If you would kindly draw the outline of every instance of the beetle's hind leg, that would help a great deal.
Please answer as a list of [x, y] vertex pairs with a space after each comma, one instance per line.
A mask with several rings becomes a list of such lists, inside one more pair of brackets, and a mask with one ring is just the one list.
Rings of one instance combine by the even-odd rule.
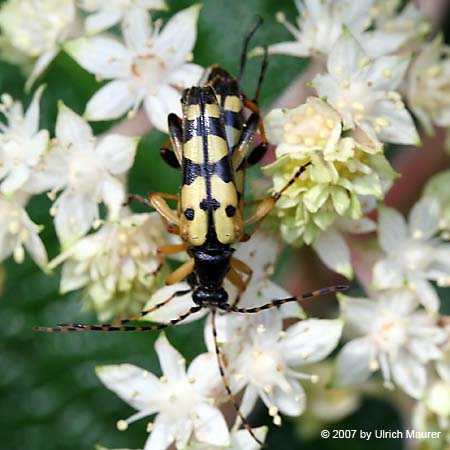
[[249, 423], [243, 415], [240, 409], [240, 406], [237, 400], [230, 387], [225, 371], [225, 365], [222, 353], [221, 353], [217, 338], [217, 331], [215, 319], [216, 311], [213, 307], [211, 309], [212, 329], [215, 351], [219, 368], [220, 375], [222, 379], [223, 384], [232, 404], [234, 407], [238, 416], [242, 422], [242, 423], [251, 436], [261, 447], [265, 444], [259, 440], [254, 433]]

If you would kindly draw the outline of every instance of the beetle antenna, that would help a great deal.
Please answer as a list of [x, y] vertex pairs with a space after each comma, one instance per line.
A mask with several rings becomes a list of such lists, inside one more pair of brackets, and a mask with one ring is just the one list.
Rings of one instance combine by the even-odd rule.
[[241, 82], [242, 78], [245, 68], [247, 58], [248, 48], [250, 42], [253, 36], [257, 30], [262, 24], [263, 23], [263, 19], [262, 17], [258, 15], [257, 18], [257, 22], [253, 28], [248, 32], [244, 40], [244, 43], [243, 48], [241, 54], [240, 65], [238, 79], [239, 83]]
[[157, 325], [143, 326], [125, 326], [127, 323], [140, 320], [144, 316], [166, 305], [175, 298], [184, 295], [192, 291], [190, 289], [175, 292], [165, 300], [131, 317], [125, 319], [114, 321], [108, 324], [95, 324], [89, 325], [74, 323], [64, 323], [60, 324], [56, 327], [37, 327], [33, 328], [34, 331], [43, 332], [65, 332], [102, 331], [106, 332], [119, 331], [155, 331], [171, 327], [184, 320], [191, 315], [199, 311], [203, 307], [199, 306], [195, 306], [191, 308], [185, 313], [167, 323]]
[[247, 314], [256, 313], [275, 307], [279, 307], [285, 303], [296, 302], [312, 298], [330, 294], [330, 293], [339, 292], [345, 291], [349, 289], [349, 285], [337, 285], [323, 288], [310, 292], [302, 294], [298, 296], [294, 296], [282, 299], [276, 299], [272, 300], [268, 303], [257, 307], [249, 308], [240, 308], [229, 304], [217, 305], [217, 307], [225, 311], [230, 312], [240, 313]]
[[260, 93], [262, 84], [267, 70], [268, 62], [268, 51], [267, 46], [264, 46], [264, 50], [263, 59], [261, 65], [260, 72], [256, 89], [255, 95], [253, 101], [256, 103], [258, 103]]

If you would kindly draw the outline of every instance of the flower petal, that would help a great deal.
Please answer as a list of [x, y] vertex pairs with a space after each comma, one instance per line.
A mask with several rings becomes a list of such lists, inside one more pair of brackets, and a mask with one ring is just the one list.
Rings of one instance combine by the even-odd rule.
[[28, 132], [32, 135], [38, 132], [39, 128], [40, 103], [43, 92], [45, 88], [45, 85], [42, 85], [36, 90], [34, 94], [31, 102], [25, 114], [25, 126]]
[[[261, 447], [253, 438], [247, 430], [241, 429], [231, 434], [231, 442], [232, 444], [230, 450], [259, 450]], [[260, 442], [264, 442], [265, 440], [268, 429], [265, 425], [257, 428], [253, 428], [252, 431]]]
[[244, 394], [241, 401], [240, 408], [241, 412], [244, 417], [248, 417], [252, 411], [255, 406], [258, 399], [258, 391], [255, 385], [251, 384], [248, 384], [245, 389]]
[[342, 320], [338, 319], [334, 320], [309, 319], [296, 323], [287, 329], [285, 338], [283, 340], [283, 352], [286, 359], [291, 366], [299, 366], [316, 362], [323, 359], [334, 350], [337, 345], [341, 335], [343, 324]]
[[296, 41], [290, 41], [286, 42], [282, 42], [275, 44], [269, 46], [267, 50], [269, 54], [281, 54], [300, 57], [306, 57], [310, 55], [310, 51], [306, 48], [300, 42]]
[[350, 80], [352, 74], [357, 73], [361, 68], [361, 63], [366, 57], [363, 49], [359, 43], [349, 30], [344, 29], [341, 35], [334, 45], [328, 57], [327, 64], [328, 72], [338, 79], [346, 80]]
[[85, 118], [90, 121], [109, 120], [120, 117], [136, 104], [137, 98], [137, 94], [130, 91], [128, 82], [123, 80], [116, 80], [108, 83], [95, 93], [93, 97], [88, 101], [84, 115]]
[[91, 197], [76, 193], [65, 191], [58, 199], [55, 204], [57, 209], [55, 219], [55, 226], [57, 235], [59, 240], [64, 247], [85, 234], [86, 234], [98, 213], [98, 208], [96, 203]]
[[382, 295], [379, 299], [379, 306], [381, 310], [390, 311], [394, 317], [405, 317], [409, 316], [417, 309], [418, 305], [417, 297], [411, 290], [407, 289], [402, 289], [398, 290], [392, 290], [388, 291]]
[[155, 344], [155, 349], [158, 355], [161, 368], [163, 373], [171, 382], [179, 380], [180, 382], [186, 378], [185, 364], [185, 360], [182, 356], [169, 342], [164, 333], [161, 333]]
[[174, 113], [180, 116], [181, 114], [181, 103], [180, 105], [181, 95], [177, 90], [167, 85], [159, 85], [156, 95], [149, 95], [144, 98], [144, 106], [149, 119], [155, 127], [164, 132], [168, 131], [167, 117], [170, 113]]
[[337, 224], [338, 228], [350, 233], [354, 234], [367, 233], [375, 231], [377, 227], [375, 222], [371, 219], [365, 217], [358, 219], [353, 219], [345, 217], [339, 217], [337, 220]]
[[432, 314], [436, 314], [439, 310], [440, 306], [440, 300], [438, 295], [434, 287], [426, 280], [422, 278], [418, 277], [408, 277], [408, 282], [409, 286], [415, 291], [418, 297], [420, 302], [425, 308], [428, 312]]
[[339, 387], [363, 383], [367, 381], [371, 374], [370, 366], [371, 358], [371, 346], [369, 340], [366, 338], [358, 338], [346, 343], [336, 358], [336, 366], [333, 384]]
[[89, 38], [82, 38], [71, 41], [64, 45], [65, 51], [82, 67], [89, 72], [106, 79], [125, 77], [129, 74], [129, 69], [131, 58], [129, 51], [126, 47], [114, 38], [106, 36], [97, 36]]
[[170, 422], [170, 420], [161, 414], [159, 414], [153, 424], [153, 429], [149, 437], [146, 442], [145, 446], [143, 450], [166, 450], [174, 440], [175, 424]]
[[188, 379], [193, 381], [196, 391], [206, 397], [217, 398], [217, 392], [222, 392], [226, 394], [220, 374], [215, 353], [210, 352], [201, 354], [192, 361], [187, 372]]
[[109, 134], [100, 141], [95, 150], [96, 154], [100, 159], [102, 166], [106, 168], [111, 173], [115, 175], [120, 174], [129, 170], [133, 164], [139, 140], [135, 138], [122, 135]]
[[123, 400], [139, 411], [146, 410], [150, 410], [149, 415], [158, 410], [158, 401], [160, 389], [160, 381], [156, 376], [149, 372], [136, 366], [129, 364], [114, 365], [98, 366], [96, 370], [97, 375], [103, 383]]
[[387, 121], [388, 125], [381, 127], [379, 132], [377, 132], [377, 136], [384, 142], [408, 145], [419, 145], [421, 141], [411, 115], [404, 106], [399, 108], [397, 103], [389, 100], [383, 100], [377, 102], [372, 113], [373, 116]]
[[91, 127], [76, 113], [62, 103], [60, 103], [58, 113], [55, 130], [58, 141], [64, 146], [70, 148], [75, 144], [80, 147], [86, 147], [92, 143], [93, 139], [93, 135]]
[[314, 248], [325, 265], [336, 272], [350, 279], [353, 277], [353, 273], [348, 245], [342, 235], [332, 228], [327, 229], [329, 230], [320, 233], [314, 245]]
[[219, 409], [205, 402], [197, 405], [197, 406], [194, 412], [195, 416], [194, 423], [194, 431], [196, 439], [202, 442], [218, 446], [228, 446], [230, 442], [230, 437], [227, 425], [223, 416]]
[[287, 123], [287, 119], [286, 115], [281, 108], [271, 110], [264, 119], [264, 123], [265, 129], [269, 142], [275, 145], [280, 145], [283, 141], [283, 129], [285, 124]]
[[1, 191], [5, 196], [11, 195], [17, 190], [21, 188], [25, 183], [29, 177], [31, 173], [30, 168], [24, 164], [22, 164], [17, 167], [9, 172], [9, 174], [5, 177], [1, 183]]
[[45, 268], [47, 264], [48, 260], [47, 253], [44, 245], [41, 239], [36, 232], [30, 232], [28, 238], [25, 242], [25, 247], [31, 257], [40, 268]]
[[143, 50], [148, 44], [150, 40], [151, 25], [150, 24], [150, 15], [138, 7], [130, 7], [126, 12], [122, 25], [122, 31], [127, 47], [131, 49], [132, 51], [137, 53]]
[[338, 297], [342, 314], [346, 324], [355, 332], [358, 334], [363, 335], [370, 333], [372, 329], [373, 319], [378, 313], [378, 306], [375, 301], [364, 298], [357, 298], [339, 294]]
[[109, 8], [101, 9], [94, 13], [88, 15], [85, 21], [85, 27], [87, 35], [98, 33], [111, 27], [118, 23], [121, 19], [122, 15], [122, 11], [118, 8]]
[[306, 405], [306, 396], [303, 388], [300, 383], [296, 380], [289, 380], [289, 383], [291, 390], [290, 392], [285, 392], [278, 387], [274, 388], [274, 402], [282, 414], [284, 414], [293, 417], [301, 415], [305, 409]]
[[436, 234], [439, 229], [440, 213], [440, 207], [439, 203], [435, 198], [427, 197], [423, 197], [413, 207], [409, 215], [409, 225], [410, 233], [413, 238], [424, 240], [430, 239]]
[[397, 385], [405, 391], [411, 397], [419, 399], [423, 394], [425, 389], [427, 376], [425, 367], [411, 355], [405, 351], [401, 351], [392, 363], [392, 372], [393, 378]]
[[198, 85], [204, 71], [203, 67], [196, 64], [187, 63], [170, 73], [169, 77], [167, 78], [167, 82], [176, 86], [177, 88], [184, 89], [194, 85]]
[[108, 214], [109, 219], [114, 220], [119, 217], [120, 211], [125, 201], [125, 188], [124, 184], [114, 177], [105, 175], [102, 181], [101, 186], [101, 196], [103, 201], [108, 208]]
[[385, 56], [374, 59], [367, 73], [367, 77], [370, 82], [380, 90], [391, 91], [395, 90], [403, 80], [410, 61], [410, 56]]
[[59, 48], [53, 48], [41, 54], [35, 63], [32, 71], [26, 81], [25, 88], [26, 91], [29, 91], [34, 83], [42, 74], [53, 60], [59, 52]]
[[[78, 263], [74, 261], [65, 261], [62, 270], [60, 285], [60, 293], [64, 294], [65, 293], [82, 288], [84, 286], [91, 280], [87, 272], [79, 273]], [[49, 263], [52, 264], [53, 260]]]
[[408, 232], [405, 220], [401, 214], [392, 208], [380, 207], [379, 210], [378, 220], [379, 226], [379, 242], [384, 251], [389, 254], [394, 253], [399, 249], [401, 245], [408, 237]]
[[373, 274], [372, 285], [377, 289], [399, 288], [404, 285], [404, 276], [400, 266], [396, 261], [387, 258], [376, 262], [373, 268]]
[[188, 58], [194, 47], [197, 36], [197, 23], [200, 10], [202, 4], [196, 4], [179, 12], [170, 19], [164, 27], [155, 44], [155, 48], [165, 63], [170, 68], [176, 67], [183, 64]]

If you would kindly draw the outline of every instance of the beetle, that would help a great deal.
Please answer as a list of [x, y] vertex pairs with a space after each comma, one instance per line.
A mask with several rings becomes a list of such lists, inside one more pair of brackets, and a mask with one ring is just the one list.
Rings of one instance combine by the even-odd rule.
[[[347, 289], [347, 286], [331, 286], [298, 296], [273, 300], [267, 304], [252, 308], [241, 308], [228, 302], [228, 295], [223, 286], [226, 277], [242, 294], [251, 279], [252, 271], [244, 262], [234, 257], [233, 245], [248, 240], [282, 195], [299, 177], [309, 165], [300, 166], [283, 188], [266, 198], [256, 202], [256, 209], [244, 220], [244, 178], [246, 168], [257, 163], [263, 157], [268, 146], [257, 101], [266, 65], [266, 57], [263, 62], [254, 101], [244, 96], [239, 85], [244, 70], [249, 40], [261, 23], [261, 19], [246, 37], [241, 58], [239, 78], [235, 78], [220, 66], [214, 65], [205, 73], [204, 84], [190, 87], [184, 91], [181, 100], [183, 114], [182, 119], [171, 113], [168, 118], [170, 144], [164, 146], [159, 153], [169, 165], [180, 169], [182, 174], [180, 193], [176, 195], [157, 192], [151, 193], [148, 200], [138, 196], [129, 196], [154, 208], [160, 215], [170, 232], [180, 236], [184, 243], [160, 247], [158, 251], [162, 256], [186, 251], [190, 258], [174, 271], [165, 281], [168, 286], [186, 278], [192, 289], [175, 292], [170, 298], [132, 317], [107, 324], [86, 325], [80, 324], [60, 324], [54, 328], [36, 327], [36, 331], [58, 332], [73, 331], [136, 331], [159, 330], [176, 324], [205, 307], [231, 312], [254, 313], [284, 304]], [[191, 292], [194, 305], [185, 313], [165, 324], [144, 326], [125, 326], [128, 322], [135, 321], [176, 298]], [[258, 129], [263, 141], [249, 152]], [[177, 210], [172, 210], [166, 200], [177, 200]], [[251, 111], [249, 118], [244, 122], [244, 107]], [[244, 232], [247, 225], [255, 225], [250, 232]]]
[[[266, 57], [263, 62], [254, 100], [249, 100], [241, 91], [239, 82], [243, 72], [248, 42], [256, 27], [247, 36], [242, 57], [239, 78], [235, 78], [219, 65], [213, 65], [205, 74], [203, 82], [184, 91], [181, 99], [182, 119], [171, 113], [168, 117], [170, 141], [160, 149], [160, 153], [165, 162], [181, 171], [181, 185], [179, 194], [151, 193], [148, 200], [135, 196], [129, 197], [147, 204], [158, 212], [171, 233], [178, 234], [182, 240], [182, 244], [162, 246], [159, 250], [160, 255], [168, 255], [184, 251], [188, 253], [189, 259], [171, 273], [165, 283], [169, 285], [187, 278], [191, 289], [176, 292], [162, 302], [134, 316], [107, 324], [84, 325], [75, 323], [59, 325], [53, 328], [37, 327], [37, 331], [56, 332], [79, 331], [154, 331], [172, 326], [204, 308], [211, 309], [213, 336], [220, 373], [227, 392], [244, 426], [258, 443], [262, 445], [243, 416], [225, 375], [225, 363], [218, 347], [215, 320], [216, 310], [241, 313], [255, 313], [291, 302], [345, 290], [347, 286], [331, 286], [298, 296], [272, 300], [267, 304], [251, 308], [241, 308], [237, 305], [240, 295], [251, 281], [252, 271], [248, 265], [234, 256], [234, 245], [248, 240], [282, 195], [308, 167], [299, 167], [285, 186], [268, 197], [257, 202], [254, 212], [248, 217], [244, 218], [244, 189], [246, 169], [260, 161], [266, 152], [268, 145], [257, 102], [266, 64]], [[128, 326], [128, 324], [165, 305], [177, 297], [191, 292], [194, 305], [185, 313], [165, 324]], [[229, 303], [228, 294], [224, 288], [225, 278], [238, 288], [238, 295], [233, 304]], [[261, 143], [250, 150], [258, 130], [261, 137]], [[177, 200], [177, 209], [173, 210], [166, 200]], [[245, 121], [244, 109], [251, 111], [249, 117]], [[250, 232], [244, 231], [249, 224], [254, 226]]]

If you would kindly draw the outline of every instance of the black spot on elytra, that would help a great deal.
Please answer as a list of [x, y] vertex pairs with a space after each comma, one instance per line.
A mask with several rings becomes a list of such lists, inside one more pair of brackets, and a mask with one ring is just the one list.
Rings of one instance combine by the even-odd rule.
[[194, 220], [195, 214], [195, 213], [194, 209], [190, 208], [187, 208], [184, 212], [184, 214], [187, 220], [191, 221]]
[[231, 217], [230, 218], [234, 216], [236, 212], [236, 208], [232, 205], [228, 205], [225, 210], [227, 217]]

